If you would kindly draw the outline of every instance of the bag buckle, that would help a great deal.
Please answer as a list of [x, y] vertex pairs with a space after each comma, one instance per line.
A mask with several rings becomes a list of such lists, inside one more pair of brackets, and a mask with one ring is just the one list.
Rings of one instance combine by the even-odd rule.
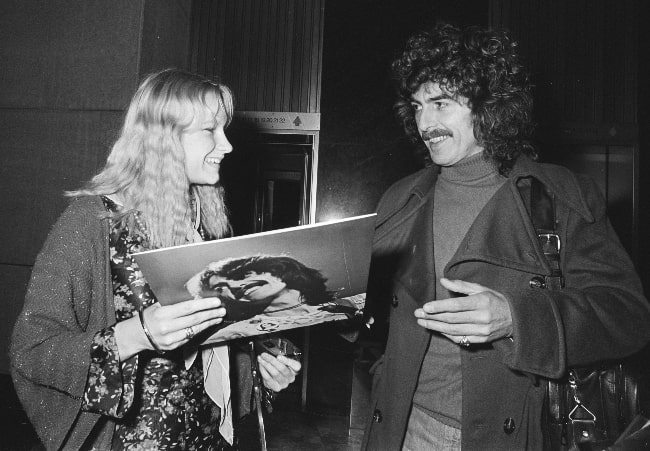
[[[573, 396], [574, 401], [576, 404], [568, 415], [568, 417], [572, 424], [574, 438], [577, 443], [583, 443], [593, 441], [596, 434], [595, 426], [596, 420], [596, 416], [583, 404], [578, 396], [576, 377], [573, 371], [570, 371], [568, 380]], [[577, 413], [581, 410], [588, 414], [588, 417], [577, 418]]]
[[561, 248], [561, 240], [558, 234], [554, 233], [539, 233], [538, 236], [540, 243], [545, 254], [559, 253]]

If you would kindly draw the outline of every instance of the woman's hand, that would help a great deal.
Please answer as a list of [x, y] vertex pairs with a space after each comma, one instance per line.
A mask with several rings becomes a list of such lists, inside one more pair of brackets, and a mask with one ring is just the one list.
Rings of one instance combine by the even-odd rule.
[[291, 383], [295, 380], [297, 374], [301, 368], [300, 362], [283, 356], [276, 357], [263, 351], [258, 357], [259, 368], [264, 386], [269, 389], [276, 392], [283, 390]]
[[[218, 298], [202, 298], [204, 299], [189, 300], [170, 305], [164, 306], [157, 303], [143, 310], [143, 318], [152, 340], [159, 350], [166, 351], [176, 349], [189, 341], [196, 335], [210, 327], [221, 323], [226, 313]], [[125, 360], [143, 350], [155, 349], [148, 339], [137, 315], [131, 319], [117, 323], [115, 329], [115, 334], [121, 361]]]

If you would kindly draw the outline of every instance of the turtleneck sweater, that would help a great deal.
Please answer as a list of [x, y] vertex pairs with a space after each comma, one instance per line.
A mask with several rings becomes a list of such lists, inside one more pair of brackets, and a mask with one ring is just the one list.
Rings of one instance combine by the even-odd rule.
[[[507, 179], [499, 174], [492, 162], [479, 153], [466, 158], [452, 166], [442, 167], [435, 186], [432, 224], [434, 241], [434, 254], [436, 285], [436, 300], [449, 298], [455, 296], [441, 286], [439, 280], [443, 276], [445, 267], [455, 253], [470, 227], [480, 212]], [[428, 349], [421, 370], [413, 404], [446, 425], [460, 428], [462, 409], [462, 379], [460, 350], [459, 346], [439, 333], [432, 332]]]

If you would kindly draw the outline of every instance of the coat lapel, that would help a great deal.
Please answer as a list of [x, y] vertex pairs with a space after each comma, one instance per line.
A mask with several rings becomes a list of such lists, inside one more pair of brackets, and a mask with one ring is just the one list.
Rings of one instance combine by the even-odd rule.
[[454, 256], [445, 268], [446, 275], [464, 261], [479, 261], [527, 272], [541, 274], [550, 274], [550, 269], [542, 252], [537, 242], [537, 237], [526, 209], [514, 180], [510, 179], [494, 195], [479, 214], [467, 233]]
[[[458, 271], [464, 261], [484, 262], [533, 274], [550, 275], [551, 271], [537, 241], [537, 236], [517, 186], [517, 181], [523, 178], [533, 176], [538, 178], [553, 191], [564, 192], [547, 179], [544, 166], [534, 163], [522, 155], [518, 161], [509, 178], [490, 200], [479, 214], [467, 233], [454, 256], [447, 265], [444, 272], [446, 276], [454, 278], [462, 276]], [[437, 276], [434, 271], [433, 238], [432, 218], [434, 205], [435, 172], [431, 170], [411, 192], [419, 199], [415, 208], [398, 209], [400, 217], [399, 226], [402, 230], [401, 260], [397, 276], [404, 287], [421, 303], [435, 299], [435, 281]], [[590, 214], [581, 198], [566, 198], [558, 199], [590, 220]], [[561, 183], [570, 183], [572, 179], [568, 178]]]
[[408, 255], [403, 260], [398, 277], [404, 287], [411, 293], [413, 298], [421, 304], [435, 299], [435, 282], [436, 278], [433, 251], [433, 224], [432, 219], [434, 205], [433, 196], [433, 189], [425, 197], [422, 204], [410, 223], [411, 229], [409, 234]]

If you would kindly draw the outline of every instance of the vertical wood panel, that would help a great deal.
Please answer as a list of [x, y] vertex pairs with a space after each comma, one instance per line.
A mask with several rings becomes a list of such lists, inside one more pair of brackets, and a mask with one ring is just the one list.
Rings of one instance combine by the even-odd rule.
[[[248, 108], [248, 105], [264, 105], [266, 78], [267, 57], [269, 53], [267, 47], [260, 44], [267, 40], [272, 31], [268, 18], [269, 18], [274, 7], [273, 2], [262, 2], [261, 8], [261, 13], [259, 16], [259, 26], [255, 48], [259, 52], [260, 56], [258, 63], [254, 72], [258, 75], [257, 86], [251, 89], [257, 93], [254, 103], [242, 103], [238, 109], [246, 110], [249, 109], [254, 110], [257, 108]], [[238, 92], [239, 95], [245, 95], [245, 93]], [[226, 71], [228, 68], [224, 68]], [[257, 109], [262, 110], [262, 108]]]
[[[193, 17], [192, 70], [210, 76], [220, 76], [235, 92], [238, 110], [261, 111], [290, 111], [318, 113], [320, 108], [320, 79], [323, 28], [324, 0], [194, 0], [194, 10], [199, 12]], [[214, 60], [218, 64], [208, 64]]]
[[[262, 87], [264, 94], [264, 100], [260, 107], [261, 110], [270, 111], [277, 111], [272, 105], [276, 105], [275, 89], [280, 79], [277, 75], [278, 67], [287, 63], [286, 50], [285, 46], [286, 42], [281, 41], [282, 37], [279, 32], [287, 19], [286, 12], [282, 9], [283, 4], [282, 0], [275, 0], [271, 5], [270, 15], [266, 17], [269, 22], [270, 34], [263, 37], [260, 43], [267, 45], [266, 60], [266, 76], [265, 81]], [[245, 52], [250, 49], [244, 49]]]
[[[293, 71], [293, 67], [295, 59], [292, 51], [286, 53], [287, 60], [284, 65], [285, 69], [283, 73], [283, 77], [277, 87], [280, 93], [280, 99], [283, 111], [301, 111], [299, 110], [293, 110], [291, 103], [291, 78]], [[293, 49], [295, 46], [296, 30], [296, 20], [286, 20], [286, 29], [287, 49]], [[290, 9], [289, 13], [291, 17], [295, 17], [295, 3], [289, 0], [289, 4], [288, 5]]]

